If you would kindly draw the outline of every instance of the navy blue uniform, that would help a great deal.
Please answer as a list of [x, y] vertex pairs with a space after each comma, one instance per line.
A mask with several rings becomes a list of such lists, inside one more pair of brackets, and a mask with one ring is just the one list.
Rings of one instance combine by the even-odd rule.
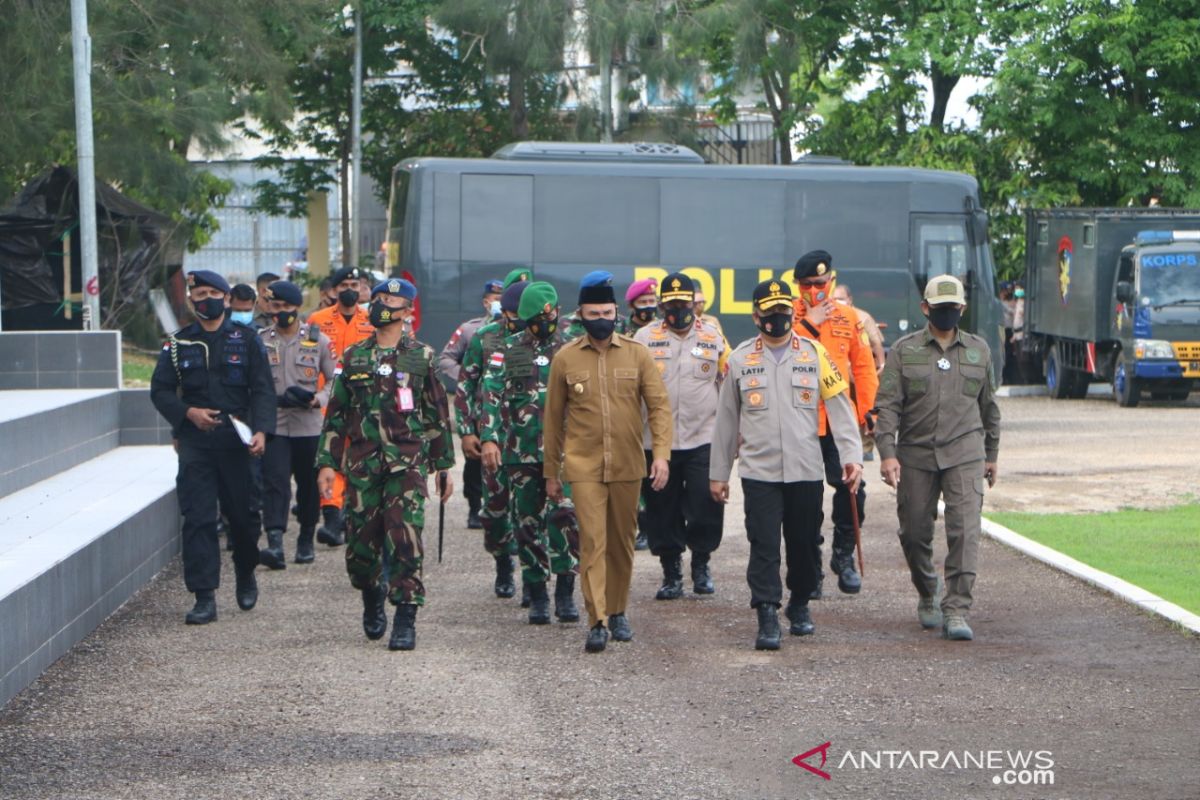
[[[185, 583], [189, 592], [214, 590], [219, 586], [220, 552], [217, 537], [218, 503], [226, 515], [234, 545], [233, 560], [239, 574], [252, 573], [258, 562], [259, 526], [252, 524], [252, 495], [251, 457], [228, 418], [232, 415], [246, 423], [256, 433], [273, 434], [276, 416], [276, 396], [265, 350], [253, 328], [230, 321], [226, 315], [219, 329], [209, 334], [196, 322], [175, 333], [163, 348], [151, 380], [151, 399], [159, 413], [170, 423], [178, 438], [179, 470], [177, 476], [177, 496], [183, 518], [182, 546]], [[210, 432], [201, 431], [185, 416], [192, 407], [220, 410], [222, 424]]]

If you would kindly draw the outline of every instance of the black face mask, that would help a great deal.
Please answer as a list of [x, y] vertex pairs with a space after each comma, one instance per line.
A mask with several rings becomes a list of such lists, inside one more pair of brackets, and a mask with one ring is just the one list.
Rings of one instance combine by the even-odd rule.
[[359, 293], [356, 289], [345, 289], [338, 292], [338, 303], [345, 308], [351, 308], [358, 303]]
[[694, 323], [695, 319], [694, 313], [689, 309], [668, 309], [665, 314], [665, 318], [668, 326], [677, 331], [685, 331]]
[[615, 331], [616, 321], [612, 319], [598, 318], [600, 319], [585, 319], [581, 320], [582, 324], [590, 337], [597, 341], [603, 341], [609, 339]]
[[195, 314], [199, 319], [207, 321], [215, 320], [221, 317], [225, 312], [225, 301], [223, 297], [211, 297], [192, 302]]
[[639, 325], [645, 325], [651, 322], [655, 319], [657, 308], [654, 306], [639, 308], [634, 308], [631, 317], [631, 321]]
[[929, 322], [936, 328], [942, 331], [952, 331], [957, 327], [962, 315], [962, 309], [954, 305], [944, 305], [940, 306], [931, 306], [929, 310], [928, 317]]
[[524, 330], [528, 324], [525, 320], [505, 317], [505, 328], [508, 333], [518, 333]]
[[275, 313], [273, 316], [277, 325], [282, 328], [289, 328], [295, 323], [298, 318], [298, 313], [295, 311], [281, 311]]
[[553, 336], [557, 329], [558, 320], [556, 318], [548, 320], [544, 318], [536, 318], [528, 322], [528, 329], [534, 336], [543, 341]]
[[376, 300], [371, 303], [369, 307], [369, 319], [371, 324], [377, 328], [385, 327], [394, 323], [403, 321], [399, 314], [401, 309], [394, 309], [384, 305], [382, 301]]
[[792, 314], [789, 312], [778, 312], [771, 314], [759, 317], [756, 324], [760, 331], [769, 337], [778, 338], [783, 336], [791, 330], [792, 322]]

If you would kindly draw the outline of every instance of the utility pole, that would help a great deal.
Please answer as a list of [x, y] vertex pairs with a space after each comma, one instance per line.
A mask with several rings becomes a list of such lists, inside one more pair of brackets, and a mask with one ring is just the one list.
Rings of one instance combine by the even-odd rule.
[[361, 204], [362, 146], [361, 142], [363, 75], [362, 58], [363, 42], [361, 1], [355, 4], [354, 21], [355, 32], [352, 119], [351, 188], [351, 226], [350, 265], [357, 268], [360, 262], [361, 230], [360, 208]]
[[77, 191], [80, 221], [80, 238], [84, 305], [83, 310], [84, 330], [101, 328], [95, 189], [95, 162], [91, 84], [91, 40], [88, 33], [86, 0], [71, 0], [76, 129], [77, 137]]

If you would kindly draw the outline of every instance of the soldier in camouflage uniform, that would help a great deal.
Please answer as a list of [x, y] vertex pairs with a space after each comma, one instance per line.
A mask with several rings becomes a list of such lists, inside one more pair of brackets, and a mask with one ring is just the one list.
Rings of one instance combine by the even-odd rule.
[[525, 331], [506, 337], [503, 347], [492, 354], [485, 375], [480, 429], [485, 470], [507, 472], [524, 580], [531, 592], [530, 624], [546, 624], [550, 622], [549, 601], [546, 583], [551, 573], [556, 574], [555, 615], [562, 622], [577, 621], [580, 617], [573, 598], [575, 571], [578, 565], [579, 539], [574, 507], [568, 495], [561, 504], [548, 500], [543, 472], [543, 421], [546, 387], [552, 357], [566, 342], [558, 332], [558, 296], [552, 284], [534, 281], [522, 293], [518, 314], [527, 324]]
[[328, 404], [318, 459], [320, 492], [327, 497], [332, 491], [335, 470], [347, 477], [348, 532], [345, 563], [352, 585], [361, 591], [364, 605], [363, 626], [368, 639], [380, 639], [388, 627], [384, 603], [389, 598], [396, 608], [389, 650], [412, 650], [415, 646], [415, 615], [426, 599], [422, 577], [424, 509], [429, 468], [439, 471], [438, 487], [443, 504], [453, 490], [447, 471], [454, 463], [446, 393], [436, 376], [434, 349], [405, 335], [417, 289], [408, 281], [392, 278], [375, 286], [371, 293], [370, 320], [377, 333], [345, 350], [342, 373], [335, 380]]
[[[575, 310], [561, 319], [559, 327], [566, 342], [570, 342], [584, 335], [585, 331], [580, 314], [580, 309]], [[611, 273], [601, 270], [588, 273], [581, 281], [581, 288], [601, 286], [612, 279]], [[615, 333], [631, 336], [629, 317], [618, 315], [616, 319]]]
[[[493, 352], [501, 347], [505, 336], [519, 331], [523, 326], [517, 313], [520, 295], [532, 276], [530, 269], [515, 269], [505, 277], [501, 299], [501, 318], [479, 328], [469, 343], [463, 358], [454, 402], [458, 436], [464, 440], [481, 435], [479, 422], [483, 372]], [[507, 476], [503, 471], [484, 471], [482, 505], [480, 516], [484, 531], [484, 549], [494, 557], [496, 568], [494, 591], [497, 597], [510, 598], [515, 594], [513, 579], [513, 557], [518, 551], [511, 521]], [[522, 606], [529, 605], [523, 596]]]

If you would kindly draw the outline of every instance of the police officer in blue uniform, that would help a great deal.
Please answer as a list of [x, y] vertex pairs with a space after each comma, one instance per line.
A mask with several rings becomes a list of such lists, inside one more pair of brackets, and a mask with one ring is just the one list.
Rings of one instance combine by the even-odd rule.
[[[249, 611], [258, 601], [254, 570], [259, 561], [258, 532], [251, 521], [251, 458], [263, 455], [267, 435], [274, 433], [276, 402], [272, 376], [263, 345], [252, 327], [230, 321], [226, 310], [231, 287], [221, 275], [198, 269], [187, 276], [189, 299], [197, 320], [173, 334], [162, 350], [151, 381], [151, 400], [177, 434], [179, 466], [176, 491], [183, 519], [182, 546], [184, 576], [187, 589], [195, 594], [196, 603], [185, 619], [188, 624], [207, 624], [217, 618], [215, 595], [220, 575], [220, 551], [217, 538], [218, 501], [227, 516], [233, 543], [238, 607]], [[250, 428], [250, 444], [245, 444], [233, 424], [234, 417]]]

